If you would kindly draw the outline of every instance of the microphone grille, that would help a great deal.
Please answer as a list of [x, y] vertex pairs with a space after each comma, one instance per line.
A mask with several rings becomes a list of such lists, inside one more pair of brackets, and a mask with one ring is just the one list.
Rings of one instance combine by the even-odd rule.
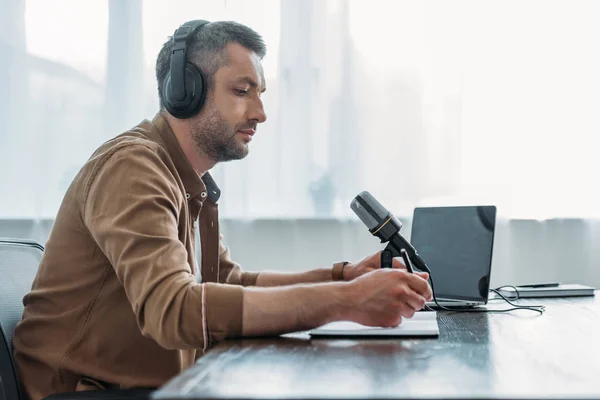
[[367, 191], [363, 191], [352, 200], [351, 204], [351, 208], [355, 213], [367, 227], [369, 230], [373, 229], [382, 223], [386, 218], [389, 212]]

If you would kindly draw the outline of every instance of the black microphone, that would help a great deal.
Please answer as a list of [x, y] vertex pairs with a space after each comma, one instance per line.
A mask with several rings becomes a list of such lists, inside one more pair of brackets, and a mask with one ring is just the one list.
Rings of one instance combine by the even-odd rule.
[[392, 263], [392, 258], [401, 256], [404, 248], [412, 262], [420, 271], [430, 272], [425, 262], [419, 255], [416, 250], [400, 233], [403, 224], [390, 212], [384, 207], [367, 191], [363, 191], [352, 200], [350, 207], [360, 219], [367, 227], [372, 234], [380, 239], [382, 243], [389, 242], [382, 254], [382, 267], [391, 267]]

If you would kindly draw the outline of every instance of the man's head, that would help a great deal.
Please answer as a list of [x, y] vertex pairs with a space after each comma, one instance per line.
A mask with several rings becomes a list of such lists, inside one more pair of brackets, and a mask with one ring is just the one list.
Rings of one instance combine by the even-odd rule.
[[[214, 163], [244, 158], [248, 153], [248, 143], [252, 138], [258, 124], [265, 121], [266, 117], [260, 95], [266, 89], [261, 61], [266, 53], [265, 45], [260, 35], [246, 26], [233, 22], [214, 22], [199, 28], [187, 43], [187, 60], [201, 70], [206, 80], [207, 96], [204, 105], [198, 114], [185, 120], [197, 152], [200, 156], [209, 157]], [[166, 113], [162, 89], [170, 68], [173, 41], [169, 39], [162, 47], [157, 60], [156, 71], [161, 111]]]

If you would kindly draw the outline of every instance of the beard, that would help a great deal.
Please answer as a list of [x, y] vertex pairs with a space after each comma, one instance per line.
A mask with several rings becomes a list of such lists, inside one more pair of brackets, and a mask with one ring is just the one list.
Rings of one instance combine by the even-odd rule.
[[196, 117], [190, 120], [190, 130], [192, 139], [198, 152], [207, 156], [217, 162], [224, 162], [243, 159], [247, 156], [249, 150], [247, 144], [236, 140], [236, 133], [240, 129], [236, 127], [232, 129], [227, 122], [216, 108], [209, 106], [205, 111]]

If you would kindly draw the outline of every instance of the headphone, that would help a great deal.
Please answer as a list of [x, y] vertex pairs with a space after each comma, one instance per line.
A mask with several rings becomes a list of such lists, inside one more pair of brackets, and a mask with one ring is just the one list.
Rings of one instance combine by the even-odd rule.
[[189, 118], [195, 115], [201, 110], [206, 98], [206, 80], [204, 75], [200, 69], [187, 60], [187, 49], [188, 41], [194, 34], [198, 30], [209, 23], [209, 21], [201, 20], [189, 21], [180, 26], [175, 32], [172, 39], [174, 44], [171, 54], [170, 61], [170, 69], [164, 81], [162, 89], [162, 96], [165, 107], [170, 114], [179, 119]]

